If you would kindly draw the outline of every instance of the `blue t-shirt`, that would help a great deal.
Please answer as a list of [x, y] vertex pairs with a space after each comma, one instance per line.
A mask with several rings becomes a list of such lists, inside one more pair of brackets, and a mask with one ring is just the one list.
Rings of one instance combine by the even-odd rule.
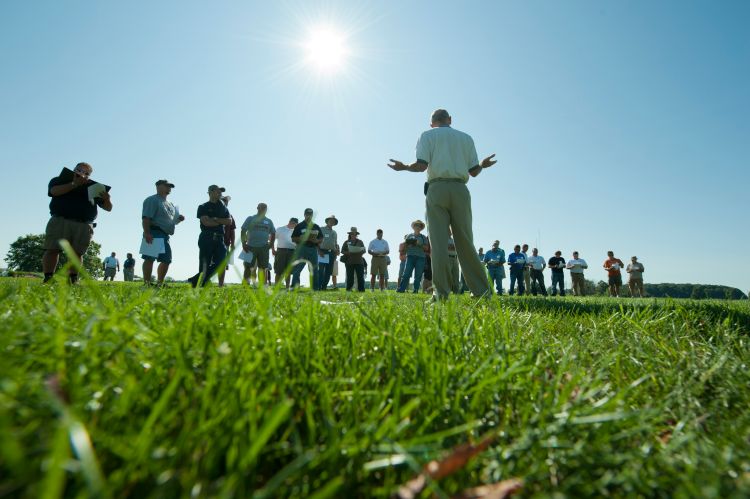
[[511, 253], [508, 257], [508, 262], [511, 266], [511, 270], [518, 271], [522, 271], [526, 263], [526, 256], [522, 253]]
[[273, 222], [268, 218], [264, 216], [258, 216], [257, 214], [247, 218], [240, 229], [247, 234], [247, 243], [250, 247], [257, 248], [261, 248], [266, 247], [269, 243], [269, 236], [276, 232]]
[[492, 249], [486, 252], [483, 259], [484, 263], [489, 264], [492, 266], [495, 266], [502, 263], [506, 263], [505, 252], [500, 247], [496, 250]]

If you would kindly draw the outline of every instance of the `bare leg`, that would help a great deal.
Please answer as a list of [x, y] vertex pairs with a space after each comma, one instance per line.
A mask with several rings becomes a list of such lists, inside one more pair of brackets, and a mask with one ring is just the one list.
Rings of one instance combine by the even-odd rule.
[[154, 262], [151, 260], [144, 260], [142, 268], [143, 274], [143, 279], [144, 283], [150, 283], [152, 278], [153, 264]]
[[169, 263], [161, 262], [158, 266], [157, 271], [157, 275], [158, 283], [161, 284], [163, 283], [167, 273], [170, 264]]

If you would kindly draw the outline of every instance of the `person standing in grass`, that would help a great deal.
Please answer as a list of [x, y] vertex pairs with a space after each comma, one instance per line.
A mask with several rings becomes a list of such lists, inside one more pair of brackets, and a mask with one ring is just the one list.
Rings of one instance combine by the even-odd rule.
[[503, 288], [502, 281], [506, 276], [504, 266], [506, 262], [505, 251], [499, 247], [499, 240], [495, 240], [490, 250], [484, 254], [483, 262], [487, 267], [490, 278], [490, 282], [495, 283], [496, 291], [498, 295], [503, 295]]
[[311, 267], [312, 277], [312, 290], [319, 290], [318, 263], [318, 246], [322, 240], [320, 227], [313, 222], [313, 211], [310, 207], [304, 210], [304, 220], [296, 226], [292, 234], [292, 240], [297, 245], [294, 260], [303, 260], [295, 265], [292, 276], [292, 287], [295, 288], [300, 285], [300, 274], [309, 262]]
[[169, 241], [170, 236], [174, 234], [176, 225], [185, 220], [184, 216], [180, 214], [174, 204], [166, 199], [175, 185], [162, 178], [156, 182], [156, 194], [148, 197], [143, 201], [142, 218], [143, 238], [148, 244], [152, 244], [155, 239], [163, 239], [164, 251], [155, 257], [150, 255], [141, 255], [144, 261], [142, 269], [144, 285], [152, 285], [152, 274], [154, 261], [158, 261], [159, 265], [157, 269], [157, 284], [162, 286], [172, 260], [172, 253]]
[[116, 273], [120, 271], [120, 266], [119, 261], [116, 257], [116, 253], [112, 252], [110, 256], [106, 257], [103, 262], [104, 277], [104, 281], [108, 280], [113, 281]]
[[127, 253], [127, 257], [123, 264], [124, 281], [128, 282], [132, 282], [134, 279], [134, 269], [136, 261], [133, 257], [132, 253]]
[[564, 285], [564, 274], [563, 270], [565, 267], [565, 260], [561, 256], [562, 252], [559, 250], [555, 252], [554, 256], [549, 259], [548, 265], [552, 272], [552, 296], [556, 296], [557, 290], [556, 286], [559, 287], [560, 296], [565, 296]]
[[[224, 243], [227, 248], [227, 251], [231, 253], [235, 250], [236, 236], [236, 222], [230, 212], [230, 217], [232, 221], [230, 225], [224, 227]], [[226, 267], [218, 274], [218, 281], [219, 287], [223, 287], [226, 273]], [[228, 204], [231, 199], [231, 197], [227, 195], [221, 198], [222, 201], [228, 209]]]
[[291, 274], [289, 270], [294, 260], [294, 256], [296, 245], [292, 240], [292, 234], [294, 229], [298, 223], [297, 217], [291, 217], [287, 225], [277, 229], [275, 238], [276, 242], [276, 249], [273, 253], [274, 257], [274, 263], [275, 283], [278, 285], [283, 278], [285, 282], [285, 288], [288, 289], [290, 285]]
[[253, 264], [244, 262], [244, 273], [243, 277], [246, 282], [251, 276], [253, 266], [257, 267], [259, 281], [262, 285], [267, 282], [265, 278], [266, 274], [265, 270], [269, 262], [269, 250], [275, 252], [274, 245], [276, 234], [276, 230], [272, 220], [266, 216], [268, 208], [266, 203], [261, 202], [257, 206], [257, 210], [256, 214], [248, 217], [241, 226], [241, 232], [240, 234], [244, 252], [253, 254]]
[[518, 285], [518, 294], [523, 295], [525, 290], [524, 285], [524, 269], [527, 264], [527, 260], [525, 256], [521, 251], [521, 245], [514, 245], [514, 252], [508, 256], [508, 262], [510, 269], [510, 285], [509, 294], [514, 296], [516, 282]]
[[332, 275], [333, 267], [337, 257], [337, 253], [336, 249], [338, 245], [337, 238], [337, 232], [332, 228], [338, 224], [338, 220], [335, 215], [331, 215], [325, 219], [325, 226], [321, 228], [322, 240], [319, 247], [319, 255], [325, 261], [319, 263], [319, 267], [318, 272], [320, 280], [318, 288], [321, 290], [326, 290]]
[[[51, 216], [45, 229], [44, 252], [42, 258], [42, 267], [45, 283], [51, 280], [57, 267], [61, 252], [60, 241], [65, 240], [70, 244], [82, 265], [83, 257], [91, 243], [99, 207], [109, 212], [113, 209], [109, 193], [105, 191], [95, 198], [93, 204], [88, 197], [88, 187], [96, 183], [89, 178], [94, 169], [87, 163], [82, 162], [77, 164], [73, 170], [65, 169], [63, 174], [50, 180], [48, 184], [48, 195], [51, 199], [49, 206]], [[68, 279], [73, 283], [78, 279], [77, 271], [71, 267]]]
[[603, 262], [603, 267], [608, 273], [609, 294], [613, 297], [619, 297], [622, 284], [622, 279], [621, 270], [624, 266], [624, 263], [619, 259], [615, 257], [613, 251], [607, 251], [608, 258]]
[[[418, 293], [424, 272], [426, 254], [430, 251], [429, 239], [421, 233], [425, 226], [424, 222], [420, 220], [415, 220], [411, 225], [413, 232], [404, 236], [406, 261], [400, 285], [397, 292], [404, 293], [413, 272], [414, 275], [413, 288], [413, 293]], [[447, 247], [447, 238], [446, 240], [446, 249]]]
[[527, 265], [524, 267], [523, 274], [525, 293], [529, 293], [531, 289], [531, 285], [530, 280], [531, 280], [530, 271], [530, 267], [528, 263], [528, 251], [529, 247], [528, 244], [523, 244], [521, 248], [522, 253], [527, 260]]
[[387, 271], [387, 256], [389, 253], [389, 246], [387, 241], [383, 239], [383, 229], [377, 229], [376, 234], [376, 238], [369, 243], [368, 250], [368, 254], [372, 255], [370, 268], [371, 276], [371, 291], [375, 291], [375, 285], [376, 277], [378, 277], [380, 290], [384, 291], [386, 287]]
[[535, 297], [537, 294], [537, 287], [539, 288], [540, 292], [543, 296], [547, 296], [547, 292], [543, 272], [546, 267], [546, 262], [544, 257], [538, 255], [538, 249], [533, 247], [532, 256], [528, 258], [528, 267], [530, 267], [531, 286], [531, 292]]
[[644, 295], [643, 277], [642, 276], [645, 269], [636, 256], [632, 256], [631, 261], [628, 265], [626, 271], [629, 275], [628, 285], [632, 297], [643, 297]]
[[585, 282], [584, 271], [588, 266], [585, 260], [579, 257], [578, 251], [574, 251], [572, 254], [572, 259], [567, 262], [566, 267], [570, 272], [572, 284], [572, 289], [575, 296], [585, 296]]
[[479, 162], [473, 139], [467, 134], [451, 128], [452, 118], [446, 110], [438, 109], [432, 113], [430, 129], [421, 134], [416, 147], [416, 162], [409, 165], [393, 159], [388, 166], [396, 171], [427, 172], [426, 197], [426, 210], [432, 244], [436, 249], [432, 254], [432, 261], [435, 292], [433, 300], [446, 300], [450, 294], [448, 249], [449, 228], [452, 229], [459, 261], [469, 287], [475, 296], [486, 296], [491, 293], [482, 263], [477, 259], [472, 230], [471, 196], [466, 186], [470, 176], [475, 177], [484, 169], [495, 165], [494, 154]]
[[352, 227], [348, 233], [348, 239], [343, 244], [341, 249], [342, 253], [345, 257], [346, 279], [346, 291], [351, 291], [354, 283], [356, 273], [357, 288], [359, 292], [365, 292], [364, 269], [364, 243], [356, 237], [360, 234], [356, 227]]
[[[400, 289], [402, 278], [405, 268], [407, 256], [406, 253], [406, 242], [401, 242], [398, 247], [399, 257], [399, 267], [397, 279], [397, 284], [396, 289]], [[407, 287], [408, 285], [408, 279], [407, 281]]]
[[209, 201], [199, 206], [197, 212], [197, 218], [199, 219], [201, 232], [198, 240], [199, 252], [199, 272], [187, 280], [194, 287], [199, 285], [205, 286], [217, 271], [219, 266], [226, 256], [227, 248], [224, 242], [224, 227], [232, 224], [232, 219], [227, 207], [221, 199], [224, 188], [217, 185], [210, 185], [208, 189]]

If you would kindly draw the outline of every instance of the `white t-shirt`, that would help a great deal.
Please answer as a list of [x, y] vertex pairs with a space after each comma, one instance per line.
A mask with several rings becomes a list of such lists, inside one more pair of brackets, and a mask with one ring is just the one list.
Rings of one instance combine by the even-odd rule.
[[295, 249], [296, 245], [291, 238], [293, 230], [285, 226], [283, 226], [276, 229], [276, 239], [277, 249]]
[[584, 259], [578, 258], [580, 259], [574, 259], [568, 260], [566, 266], [570, 271], [572, 273], [583, 273], [585, 268], [587, 267], [587, 263]]
[[416, 159], [424, 161], [428, 163], [427, 174], [428, 181], [439, 179], [457, 179], [467, 182], [469, 178], [469, 170], [479, 164], [477, 153], [473, 139], [467, 134], [447, 126], [441, 126], [423, 132], [417, 143], [416, 150]]
[[368, 250], [377, 254], [381, 254], [384, 253], [389, 252], [389, 246], [386, 240], [382, 239], [378, 239], [376, 238], [371, 241], [368, 246]]
[[119, 266], [119, 262], [117, 258], [110, 256], [109, 256], [104, 259], [103, 264], [104, 264], [106, 268], [116, 268]]
[[536, 270], [542, 270], [544, 267], [546, 263], [544, 257], [540, 256], [533, 256], [528, 257], [527, 260], [531, 267], [532, 268]]

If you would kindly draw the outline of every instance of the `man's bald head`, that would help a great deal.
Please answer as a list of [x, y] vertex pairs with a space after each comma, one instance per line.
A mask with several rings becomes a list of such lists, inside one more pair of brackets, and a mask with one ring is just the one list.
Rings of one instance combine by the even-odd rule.
[[431, 124], [436, 125], [446, 125], [451, 123], [451, 117], [446, 109], [437, 109], [432, 113], [431, 120]]

